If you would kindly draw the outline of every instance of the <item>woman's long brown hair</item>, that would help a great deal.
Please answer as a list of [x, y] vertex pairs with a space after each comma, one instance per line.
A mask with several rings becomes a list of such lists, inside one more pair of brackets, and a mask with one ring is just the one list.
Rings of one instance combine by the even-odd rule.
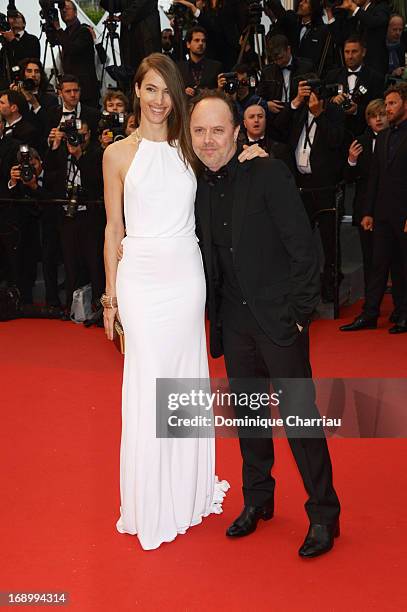
[[[168, 127], [167, 134], [167, 141], [172, 146], [176, 146], [176, 140], [178, 142], [184, 163], [190, 165], [196, 173], [198, 165], [197, 160], [192, 147], [189, 124], [189, 115], [183, 81], [180, 73], [174, 61], [161, 53], [153, 53], [143, 59], [136, 73], [134, 81], [140, 88], [146, 74], [149, 70], [153, 70], [161, 76], [165, 83], [168, 89], [172, 104], [172, 109], [168, 117], [167, 122]], [[134, 111], [136, 118], [136, 123], [140, 124], [141, 112], [139, 101], [135, 96], [134, 105]]]

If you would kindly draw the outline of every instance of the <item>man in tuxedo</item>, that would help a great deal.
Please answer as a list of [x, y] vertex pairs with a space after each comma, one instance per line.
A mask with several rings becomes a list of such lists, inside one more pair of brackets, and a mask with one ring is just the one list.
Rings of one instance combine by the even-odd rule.
[[398, 257], [402, 267], [403, 279], [403, 294], [400, 298], [398, 318], [394, 326], [389, 329], [389, 334], [407, 333], [407, 173], [407, 83], [400, 83], [389, 88], [385, 93], [385, 104], [390, 126], [378, 134], [370, 171], [370, 177], [363, 218], [361, 223], [364, 230], [374, 232], [372, 261], [363, 312], [351, 323], [340, 327], [341, 331], [358, 331], [364, 329], [373, 329], [377, 327], [377, 319], [380, 313], [380, 306], [387, 284], [388, 275], [392, 258]]
[[[10, 14], [8, 18], [10, 29], [8, 32], [0, 32], [2, 43], [2, 48], [0, 52], [0, 65], [4, 67], [7, 63], [10, 69], [26, 57], [33, 57], [40, 59], [41, 53], [39, 39], [34, 35], [30, 34], [25, 31], [26, 22], [24, 17], [20, 12], [15, 12]], [[7, 88], [10, 84], [11, 76], [3, 72], [0, 76], [0, 88]]]
[[4, 133], [14, 138], [23, 144], [27, 144], [37, 149], [40, 141], [40, 133], [32, 123], [25, 118], [28, 113], [28, 105], [23, 95], [19, 92], [10, 89], [0, 93], [0, 114], [5, 118], [5, 126]]
[[86, 25], [80, 23], [77, 14], [77, 9], [74, 3], [70, 0], [66, 0], [64, 6], [61, 10], [61, 17], [66, 26], [64, 30], [61, 27], [59, 20], [57, 20], [53, 23], [55, 31], [52, 35], [52, 39], [60, 45], [62, 49], [62, 66], [64, 74], [73, 74], [78, 77], [82, 92], [82, 99], [85, 104], [92, 107], [97, 107], [99, 98], [99, 84], [97, 78], [95, 64], [95, 54], [93, 37], [89, 29]]
[[322, 301], [331, 303], [334, 298], [335, 256], [335, 238], [336, 228], [334, 215], [336, 186], [342, 177], [342, 171], [345, 158], [345, 116], [341, 107], [319, 97], [317, 91], [312, 91], [307, 81], [300, 81], [296, 98], [280, 113], [279, 120], [287, 135], [287, 141], [295, 152], [296, 170], [296, 183], [302, 191], [302, 198], [312, 226], [318, 224], [324, 253], [324, 265], [322, 277]]
[[[319, 271], [310, 227], [292, 176], [283, 163], [277, 160], [261, 159], [239, 164], [237, 157], [237, 140], [239, 124], [235, 106], [224, 92], [214, 90], [204, 92], [193, 101], [190, 126], [194, 151], [207, 169], [199, 180], [196, 201], [196, 216], [207, 275], [211, 354], [216, 357], [224, 356], [232, 393], [268, 392], [268, 378], [277, 378], [284, 395], [303, 389], [305, 401], [288, 405], [285, 401], [280, 403], [280, 413], [285, 417], [290, 409], [295, 411], [301, 402], [305, 413], [316, 416], [318, 412], [314, 400], [308, 349], [308, 333], [309, 319], [319, 299]], [[330, 550], [338, 533], [339, 502], [333, 486], [331, 464], [326, 440], [321, 429], [311, 437], [289, 437], [289, 443], [309, 496], [305, 505], [310, 522], [309, 531], [298, 553], [305, 558], [320, 555]], [[247, 536], [255, 530], [260, 519], [269, 520], [273, 517], [275, 482], [270, 472], [275, 460], [271, 438], [244, 436], [245, 430], [241, 430], [240, 445], [243, 458], [243, 484], [244, 506], [242, 513], [227, 530], [227, 535], [232, 538]], [[242, 417], [251, 411], [235, 406], [237, 414]], [[290, 386], [283, 378], [301, 379]], [[267, 410], [259, 408], [260, 416], [264, 416]]]
[[81, 94], [81, 89], [79, 80], [75, 75], [65, 74], [61, 79], [59, 83], [59, 90], [62, 106], [50, 108], [48, 114], [48, 132], [60, 124], [62, 117], [66, 118], [70, 118], [74, 116], [78, 119], [85, 121], [90, 127], [93, 138], [96, 139], [97, 135], [97, 129], [100, 118], [100, 114], [97, 110], [82, 103]]
[[222, 72], [222, 66], [220, 62], [206, 58], [205, 56], [206, 46], [206, 31], [201, 26], [195, 26], [188, 31], [185, 39], [189, 57], [188, 61], [179, 62], [178, 66], [184, 81], [186, 96], [193, 97], [200, 89], [207, 88], [216, 88], [218, 75]]
[[388, 25], [386, 44], [388, 52], [388, 74], [399, 78], [403, 75], [405, 67], [405, 55], [407, 51], [407, 36], [405, 30], [405, 20], [403, 16], [398, 14], [393, 14], [390, 18]]
[[312, 72], [313, 68], [312, 61], [306, 58], [294, 57], [290, 46], [286, 36], [280, 35], [271, 38], [269, 44], [269, 52], [271, 63], [264, 67], [262, 71], [257, 89], [258, 95], [267, 100], [268, 106], [270, 112], [276, 114], [297, 95], [299, 77], [307, 73]]
[[258, 102], [247, 107], [244, 112], [243, 119], [243, 125], [239, 131], [238, 142], [238, 146], [257, 144], [268, 153], [271, 158], [279, 159], [283, 161], [294, 175], [295, 174], [294, 157], [291, 149], [287, 144], [276, 141], [272, 139], [268, 126], [267, 115], [268, 111], [263, 100], [259, 97]]
[[371, 100], [381, 98], [384, 90], [384, 76], [366, 65], [364, 61], [366, 53], [366, 49], [364, 43], [360, 38], [355, 36], [348, 39], [344, 45], [344, 58], [345, 66], [329, 72], [326, 78], [326, 83], [337, 83], [343, 85], [343, 92], [332, 99], [337, 105], [343, 105], [344, 101], [348, 102], [348, 107], [345, 111], [345, 126], [353, 139], [363, 133], [366, 127], [365, 115], [366, 107]]
[[367, 52], [365, 61], [366, 65], [383, 75], [387, 74], [388, 64], [388, 54], [386, 44], [386, 36], [389, 18], [391, 13], [390, 3], [386, 0], [343, 0], [342, 4], [336, 8], [334, 15], [331, 19], [328, 26], [335, 40], [338, 44], [342, 44], [351, 36], [357, 35], [365, 41]]

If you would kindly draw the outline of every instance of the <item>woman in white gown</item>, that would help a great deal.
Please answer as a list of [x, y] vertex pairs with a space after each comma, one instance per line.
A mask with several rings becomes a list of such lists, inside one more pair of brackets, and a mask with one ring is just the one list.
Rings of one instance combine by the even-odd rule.
[[[189, 123], [182, 80], [172, 60], [160, 54], [152, 54], [143, 60], [136, 75], [136, 113], [140, 126], [133, 135], [108, 147], [104, 156], [105, 201], [107, 216], [105, 244], [106, 293], [103, 299], [105, 330], [109, 339], [113, 338], [113, 323], [118, 307], [126, 341], [122, 397], [122, 434], [120, 458], [121, 513], [116, 527], [120, 533], [137, 534], [143, 549], [156, 549], [161, 543], [171, 541], [210, 513], [220, 513], [222, 500], [229, 485], [215, 478], [215, 451], [213, 438], [156, 438], [156, 378], [209, 378], [204, 324], [205, 282], [201, 256], [195, 233], [194, 207], [196, 180], [193, 169], [194, 159], [189, 136]], [[123, 243], [123, 257], [118, 265], [116, 252]]]

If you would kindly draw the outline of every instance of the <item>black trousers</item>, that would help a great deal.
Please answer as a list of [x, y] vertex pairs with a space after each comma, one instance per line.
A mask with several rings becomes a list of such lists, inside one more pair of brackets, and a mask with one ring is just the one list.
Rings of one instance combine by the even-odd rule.
[[92, 299], [94, 303], [99, 299], [104, 290], [105, 284], [103, 257], [104, 225], [102, 211], [79, 211], [73, 218], [63, 217], [61, 224], [61, 242], [65, 272], [66, 306], [69, 311], [72, 303], [73, 291], [89, 280], [92, 287]]
[[[281, 347], [272, 342], [258, 326], [246, 305], [247, 312], [238, 318], [225, 312], [223, 318], [223, 340], [226, 368], [232, 392], [237, 394], [258, 392], [263, 393], [269, 392], [267, 379], [271, 379], [274, 387], [282, 387], [283, 395], [291, 397], [291, 401], [281, 402], [279, 409], [282, 419], [298, 408], [301, 416], [311, 418], [319, 418], [319, 413], [315, 403], [315, 396], [309, 359], [309, 342], [308, 329], [299, 334], [293, 345], [286, 347]], [[320, 437], [289, 438], [289, 443], [308, 495], [305, 508], [311, 522], [329, 524], [338, 518], [340, 510], [339, 500], [333, 486], [331, 461], [326, 440], [321, 429], [317, 433]], [[244, 504], [258, 506], [274, 503], [275, 481], [271, 474], [274, 461], [274, 452], [273, 441], [270, 437], [245, 437], [243, 431], [238, 433], [243, 463], [242, 473], [243, 481]], [[251, 409], [237, 408], [236, 412], [238, 417], [245, 416]], [[269, 416], [268, 407], [256, 412], [262, 417]], [[293, 385], [287, 385], [286, 378], [304, 379], [292, 381]], [[253, 379], [258, 379], [257, 385]]]
[[404, 231], [404, 221], [396, 220], [383, 221], [375, 220], [374, 230], [372, 259], [363, 313], [368, 318], [375, 318], [379, 316], [381, 303], [387, 285], [389, 270], [392, 269], [393, 283], [396, 279], [393, 296], [397, 315], [400, 320], [407, 320], [407, 235]]
[[45, 205], [40, 218], [41, 231], [42, 263], [47, 305], [52, 306], [58, 306], [60, 303], [58, 292], [58, 268], [61, 250], [60, 243], [60, 228], [62, 215], [62, 211], [59, 206], [51, 205]]

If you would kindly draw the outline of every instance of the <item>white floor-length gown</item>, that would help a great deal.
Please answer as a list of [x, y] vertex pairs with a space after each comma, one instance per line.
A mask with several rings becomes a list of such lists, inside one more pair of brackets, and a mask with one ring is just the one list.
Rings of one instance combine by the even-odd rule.
[[126, 176], [124, 187], [124, 207], [126, 234], [123, 244], [123, 257], [119, 264], [116, 283], [119, 311], [125, 334], [125, 357], [122, 398], [122, 435], [120, 455], [121, 514], [116, 526], [120, 533], [137, 534], [143, 549], [153, 549], [183, 533], [191, 526], [200, 523], [205, 515], [222, 512], [221, 504], [229, 485], [225, 481], [219, 482], [215, 476], [215, 447], [213, 438], [156, 438], [156, 378], [209, 378], [204, 324], [205, 282], [201, 256], [195, 233], [194, 207], [196, 180], [193, 171], [185, 166], [176, 148], [165, 142], [155, 142], [142, 139]]

